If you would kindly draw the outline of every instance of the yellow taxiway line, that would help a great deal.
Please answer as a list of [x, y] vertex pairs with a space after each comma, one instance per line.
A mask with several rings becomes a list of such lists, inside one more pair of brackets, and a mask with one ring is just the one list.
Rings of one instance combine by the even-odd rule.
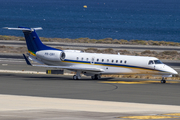
[[[147, 80], [143, 81], [139, 81], [135, 80], [136, 81], [103, 81], [99, 83], [112, 83], [125, 84], [147, 84], [160, 83], [160, 81]], [[166, 83], [180, 83], [180, 81], [166, 81]]]
[[129, 119], [142, 120], [142, 119], [144, 120], [147, 119], [145, 120], [150, 119], [169, 119], [174, 118], [178, 118], [180, 117], [172, 116], [158, 115], [150, 115], [146, 116], [131, 116], [117, 117], [118, 118], [124, 118]]

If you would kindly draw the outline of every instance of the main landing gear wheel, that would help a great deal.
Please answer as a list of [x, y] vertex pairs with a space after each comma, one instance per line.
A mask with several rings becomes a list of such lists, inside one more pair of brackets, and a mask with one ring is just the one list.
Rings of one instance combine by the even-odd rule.
[[82, 78], [79, 76], [74, 75], [73, 78], [74, 80], [78, 80]]
[[97, 75], [91, 76], [91, 79], [96, 80], [100, 79], [101, 77], [102, 76], [95, 74]]
[[161, 81], [161, 83], [166, 83], [166, 79], [165, 81], [164, 76]]

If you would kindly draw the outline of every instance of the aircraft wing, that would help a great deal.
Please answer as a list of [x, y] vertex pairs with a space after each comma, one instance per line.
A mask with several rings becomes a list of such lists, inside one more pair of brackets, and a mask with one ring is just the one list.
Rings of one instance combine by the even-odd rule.
[[53, 68], [60, 69], [62, 69], [75, 70], [82, 71], [97, 72], [103, 72], [104, 70], [99, 68], [93, 67], [88, 67], [84, 68], [86, 67], [72, 66], [56, 66], [42, 65], [32, 65], [26, 56], [23, 54], [23, 56], [27, 64], [27, 65], [39, 67]]
[[98, 68], [94, 68], [96, 67], [90, 68], [91, 67], [87, 68], [89, 67], [84, 68], [84, 67], [70, 66], [55, 66], [41, 65], [33, 65], [31, 66], [42, 67], [50, 68], [63, 69], [73, 70], [84, 71], [97, 72], [102, 72], [105, 70]]

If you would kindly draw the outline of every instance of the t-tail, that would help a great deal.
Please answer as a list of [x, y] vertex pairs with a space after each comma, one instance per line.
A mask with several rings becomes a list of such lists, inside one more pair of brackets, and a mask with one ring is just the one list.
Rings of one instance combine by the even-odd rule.
[[36, 52], [38, 51], [45, 50], [60, 50], [55, 48], [54, 48], [44, 45], [39, 38], [36, 32], [36, 30], [42, 30], [42, 29], [41, 27], [35, 28], [30, 28], [24, 27], [12, 28], [6, 27], [3, 29], [16, 30], [21, 30], [23, 31], [27, 46], [28, 50], [28, 51], [31, 55], [36, 56]]

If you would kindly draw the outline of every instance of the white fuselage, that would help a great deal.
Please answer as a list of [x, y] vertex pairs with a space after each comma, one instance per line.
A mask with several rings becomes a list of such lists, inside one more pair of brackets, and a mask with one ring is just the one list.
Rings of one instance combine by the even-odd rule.
[[[43, 50], [45, 51], [40, 51], [36, 53], [36, 56], [39, 60], [48, 65], [55, 66], [71, 66], [75, 67], [94, 68], [99, 68], [103, 70], [104, 71], [97, 73], [100, 74], [153, 74], [169, 76], [173, 74], [178, 74], [175, 70], [168, 66], [160, 62], [157, 58], [153, 57], [133, 56], [123, 55], [107, 54], [91, 53], [87, 53], [78, 51], [68, 50], [61, 51], [47, 50]], [[85, 75], [88, 75], [97, 74], [96, 72], [88, 71], [84, 70]], [[62, 53], [64, 54], [63, 59], [62, 57]]]

